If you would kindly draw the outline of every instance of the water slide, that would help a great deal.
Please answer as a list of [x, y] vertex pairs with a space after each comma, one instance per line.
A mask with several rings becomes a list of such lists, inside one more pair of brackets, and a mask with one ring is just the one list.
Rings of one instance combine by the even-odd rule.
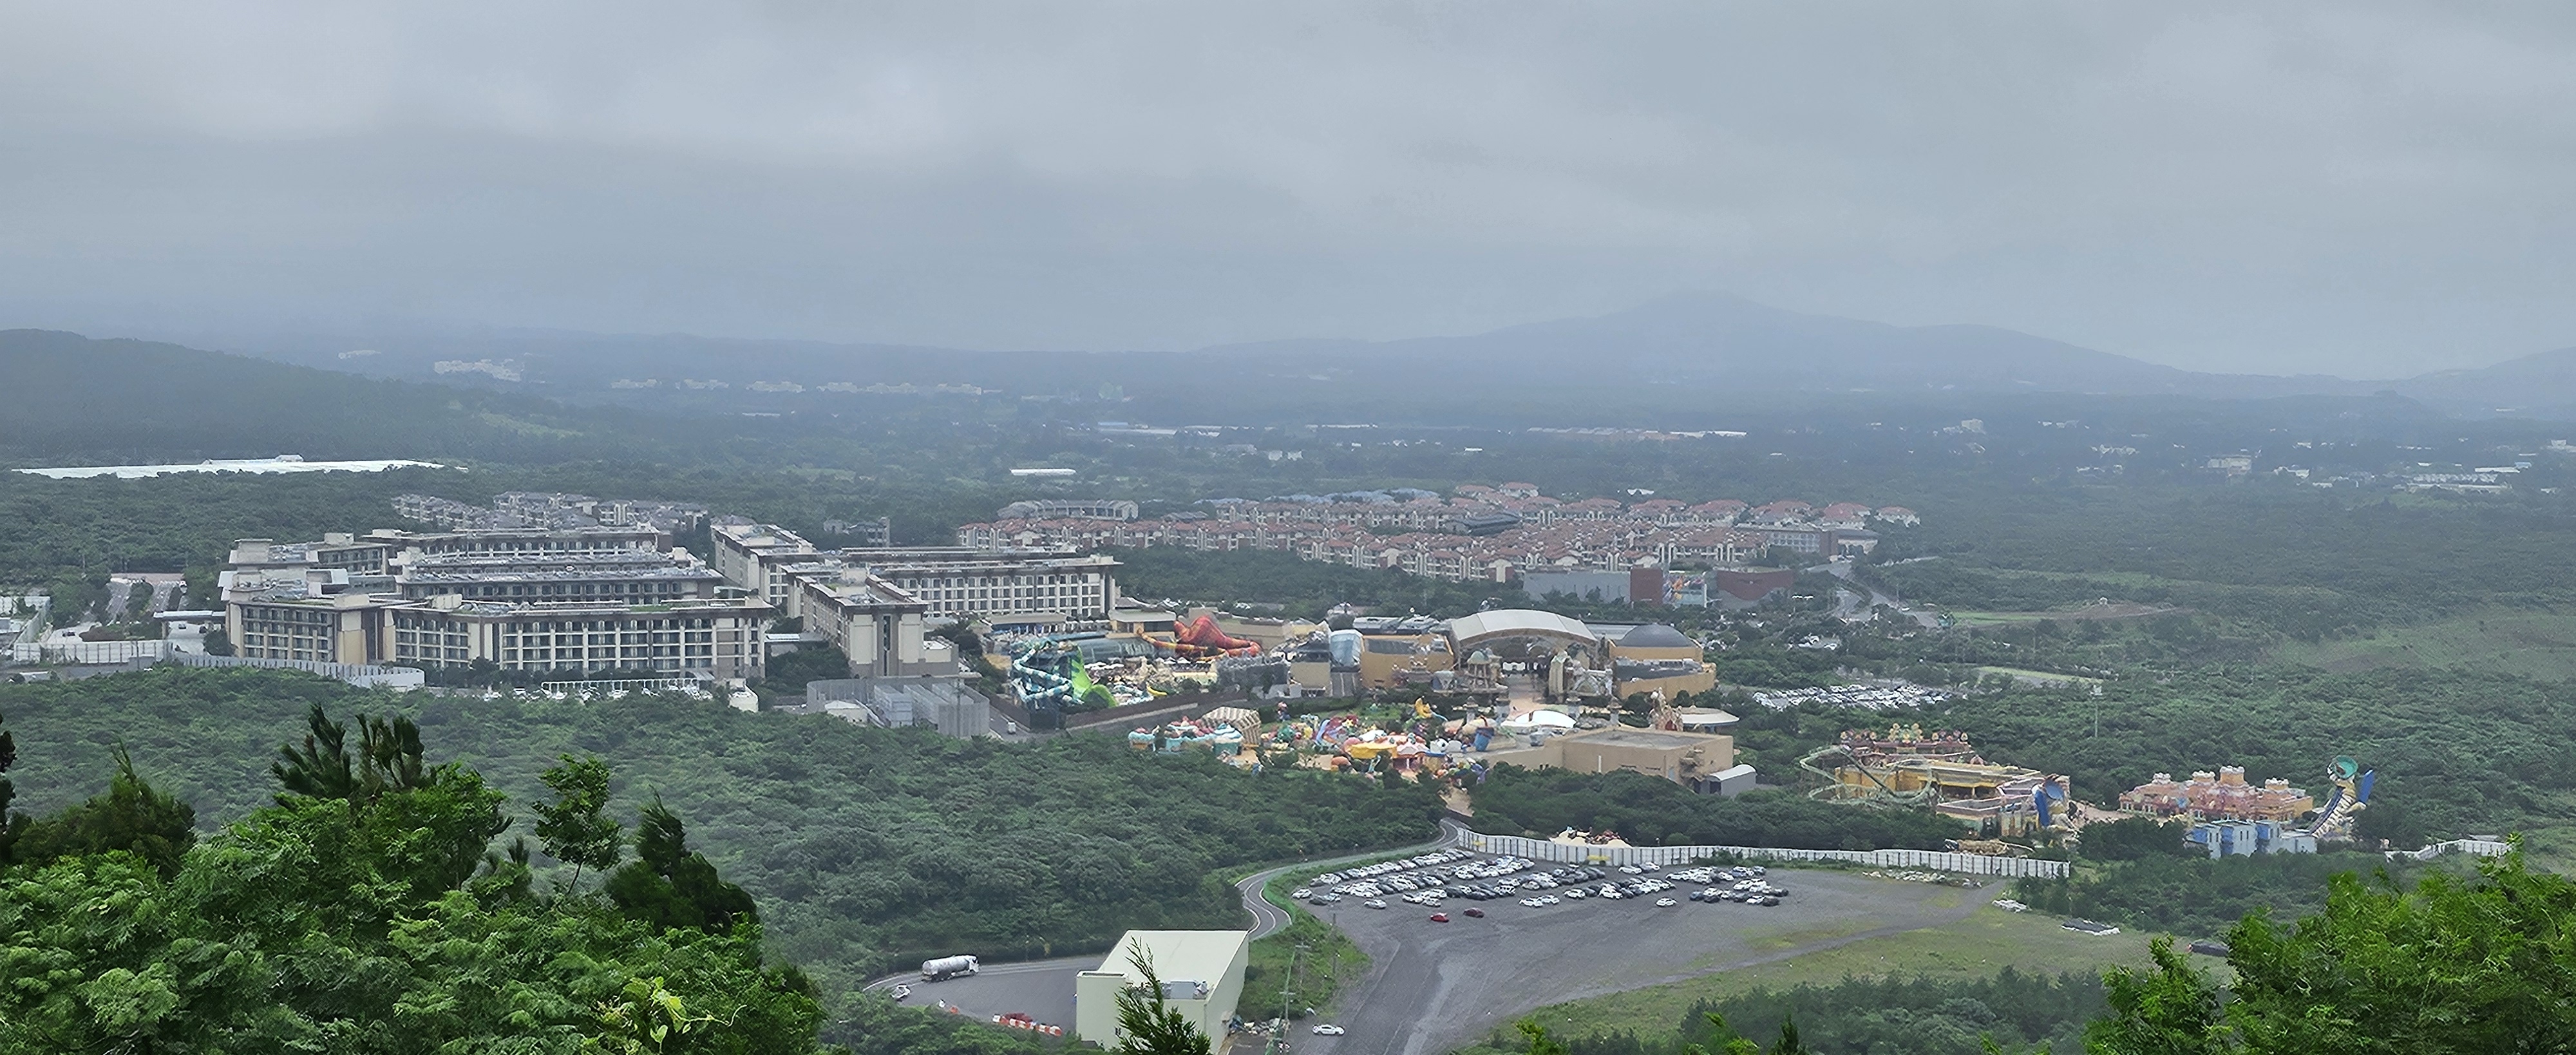
[[2357, 815], [2367, 808], [2375, 779], [2375, 771], [2362, 771], [2355, 760], [2349, 757], [2337, 757], [2330, 768], [2328, 775], [2336, 788], [2308, 833], [2320, 839], [2350, 838]]

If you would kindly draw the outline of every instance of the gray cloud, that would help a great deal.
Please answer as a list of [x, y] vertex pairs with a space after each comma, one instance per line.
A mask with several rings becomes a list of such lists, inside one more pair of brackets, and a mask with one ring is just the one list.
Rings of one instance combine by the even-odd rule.
[[0, 311], [6, 323], [125, 327], [369, 318], [1021, 347], [1176, 347], [1290, 335], [1410, 336], [1615, 309], [1673, 289], [1725, 289], [1786, 307], [1906, 322], [1990, 322], [2183, 366], [2378, 375], [2481, 362], [2576, 342], [2568, 194], [2576, 151], [2576, 15], [2563, 6], [2384, 5], [1670, 4], [937, 4], [897, 5], [15, 5], [0, 10]]

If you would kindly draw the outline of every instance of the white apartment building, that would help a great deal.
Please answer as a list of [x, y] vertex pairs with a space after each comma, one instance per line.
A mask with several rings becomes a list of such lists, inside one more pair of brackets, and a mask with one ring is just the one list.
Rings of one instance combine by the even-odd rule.
[[962, 547], [843, 549], [841, 560], [868, 568], [872, 573], [922, 601], [932, 616], [958, 618], [973, 616], [999, 623], [1105, 619], [1117, 599], [1115, 570], [1120, 564], [1114, 557], [1063, 550], [1000, 550]]

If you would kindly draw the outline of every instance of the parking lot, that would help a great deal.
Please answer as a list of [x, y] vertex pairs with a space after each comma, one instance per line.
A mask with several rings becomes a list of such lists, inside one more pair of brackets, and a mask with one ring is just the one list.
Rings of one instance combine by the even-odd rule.
[[[1373, 958], [1368, 978], [1346, 988], [1329, 1013], [1295, 1024], [1292, 1045], [1300, 1052], [1436, 1055], [1476, 1039], [1540, 1006], [1782, 959], [1855, 940], [1950, 922], [1969, 914], [1989, 896], [1931, 884], [1878, 880], [1844, 872], [1773, 869], [1759, 879], [1687, 881], [1689, 869], [1626, 873], [1613, 869], [1532, 880], [1567, 866], [1541, 862], [1514, 869], [1502, 859], [1453, 852], [1434, 877], [1421, 868], [1348, 876], [1308, 887], [1307, 909], [1349, 934]], [[1075, 975], [1101, 961], [1097, 954], [1030, 963], [986, 965], [980, 975], [912, 986], [912, 1006], [955, 1005], [980, 1021], [1011, 1011], [1070, 1028]], [[1758, 882], [1786, 891], [1775, 904], [1692, 900], [1693, 892], [1734, 887]], [[1506, 879], [1518, 888], [1482, 900], [1452, 895], [1430, 903], [1429, 888], [1498, 887]], [[1249, 1016], [1276, 1005], [1277, 988], [1243, 993], [1242, 1010]], [[1319, 895], [1369, 882], [1384, 896], [1349, 895], [1318, 904]], [[1343, 1037], [1313, 1036], [1309, 1027], [1324, 1021], [1343, 1026]], [[1607, 899], [1598, 890], [1606, 883], [1638, 891]], [[1387, 883], [1390, 875], [1407, 876], [1406, 884]], [[1676, 1024], [1640, 1023], [1648, 1031]], [[1555, 897], [1553, 905], [1522, 903]]]
[[[1570, 883], [1481, 901], [1450, 897], [1436, 907], [1386, 898], [1388, 909], [1365, 908], [1366, 898], [1345, 897], [1310, 910], [1346, 931], [1373, 958], [1369, 977], [1346, 991], [1327, 1019], [1349, 1031], [1341, 1037], [1312, 1036], [1301, 1022], [1293, 1041], [1300, 1051], [1432, 1055], [1468, 1043], [1542, 1005], [1767, 962], [1867, 937], [1945, 923], [1971, 913], [1984, 899], [1954, 888], [1877, 880], [1840, 872], [1773, 869], [1764, 879], [1790, 892], [1776, 905], [1689, 901], [1688, 894], [1710, 884], [1675, 883], [1671, 889], [1615, 899], [1565, 897]], [[1532, 894], [1557, 896], [1558, 903], [1526, 907], [1521, 901]], [[1635, 882], [1648, 876], [1610, 872], [1600, 881]], [[1542, 874], [1558, 865], [1541, 864], [1515, 875]], [[1646, 1032], [1678, 1023], [1640, 1023]], [[1449, 916], [1448, 924], [1429, 920], [1435, 910]]]

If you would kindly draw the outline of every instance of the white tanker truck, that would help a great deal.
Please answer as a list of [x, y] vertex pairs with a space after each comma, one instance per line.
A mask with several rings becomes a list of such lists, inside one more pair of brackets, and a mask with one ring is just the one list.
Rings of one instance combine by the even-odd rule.
[[978, 957], [971, 955], [954, 955], [925, 961], [920, 968], [924, 982], [940, 981], [959, 976], [977, 974], [980, 968]]

